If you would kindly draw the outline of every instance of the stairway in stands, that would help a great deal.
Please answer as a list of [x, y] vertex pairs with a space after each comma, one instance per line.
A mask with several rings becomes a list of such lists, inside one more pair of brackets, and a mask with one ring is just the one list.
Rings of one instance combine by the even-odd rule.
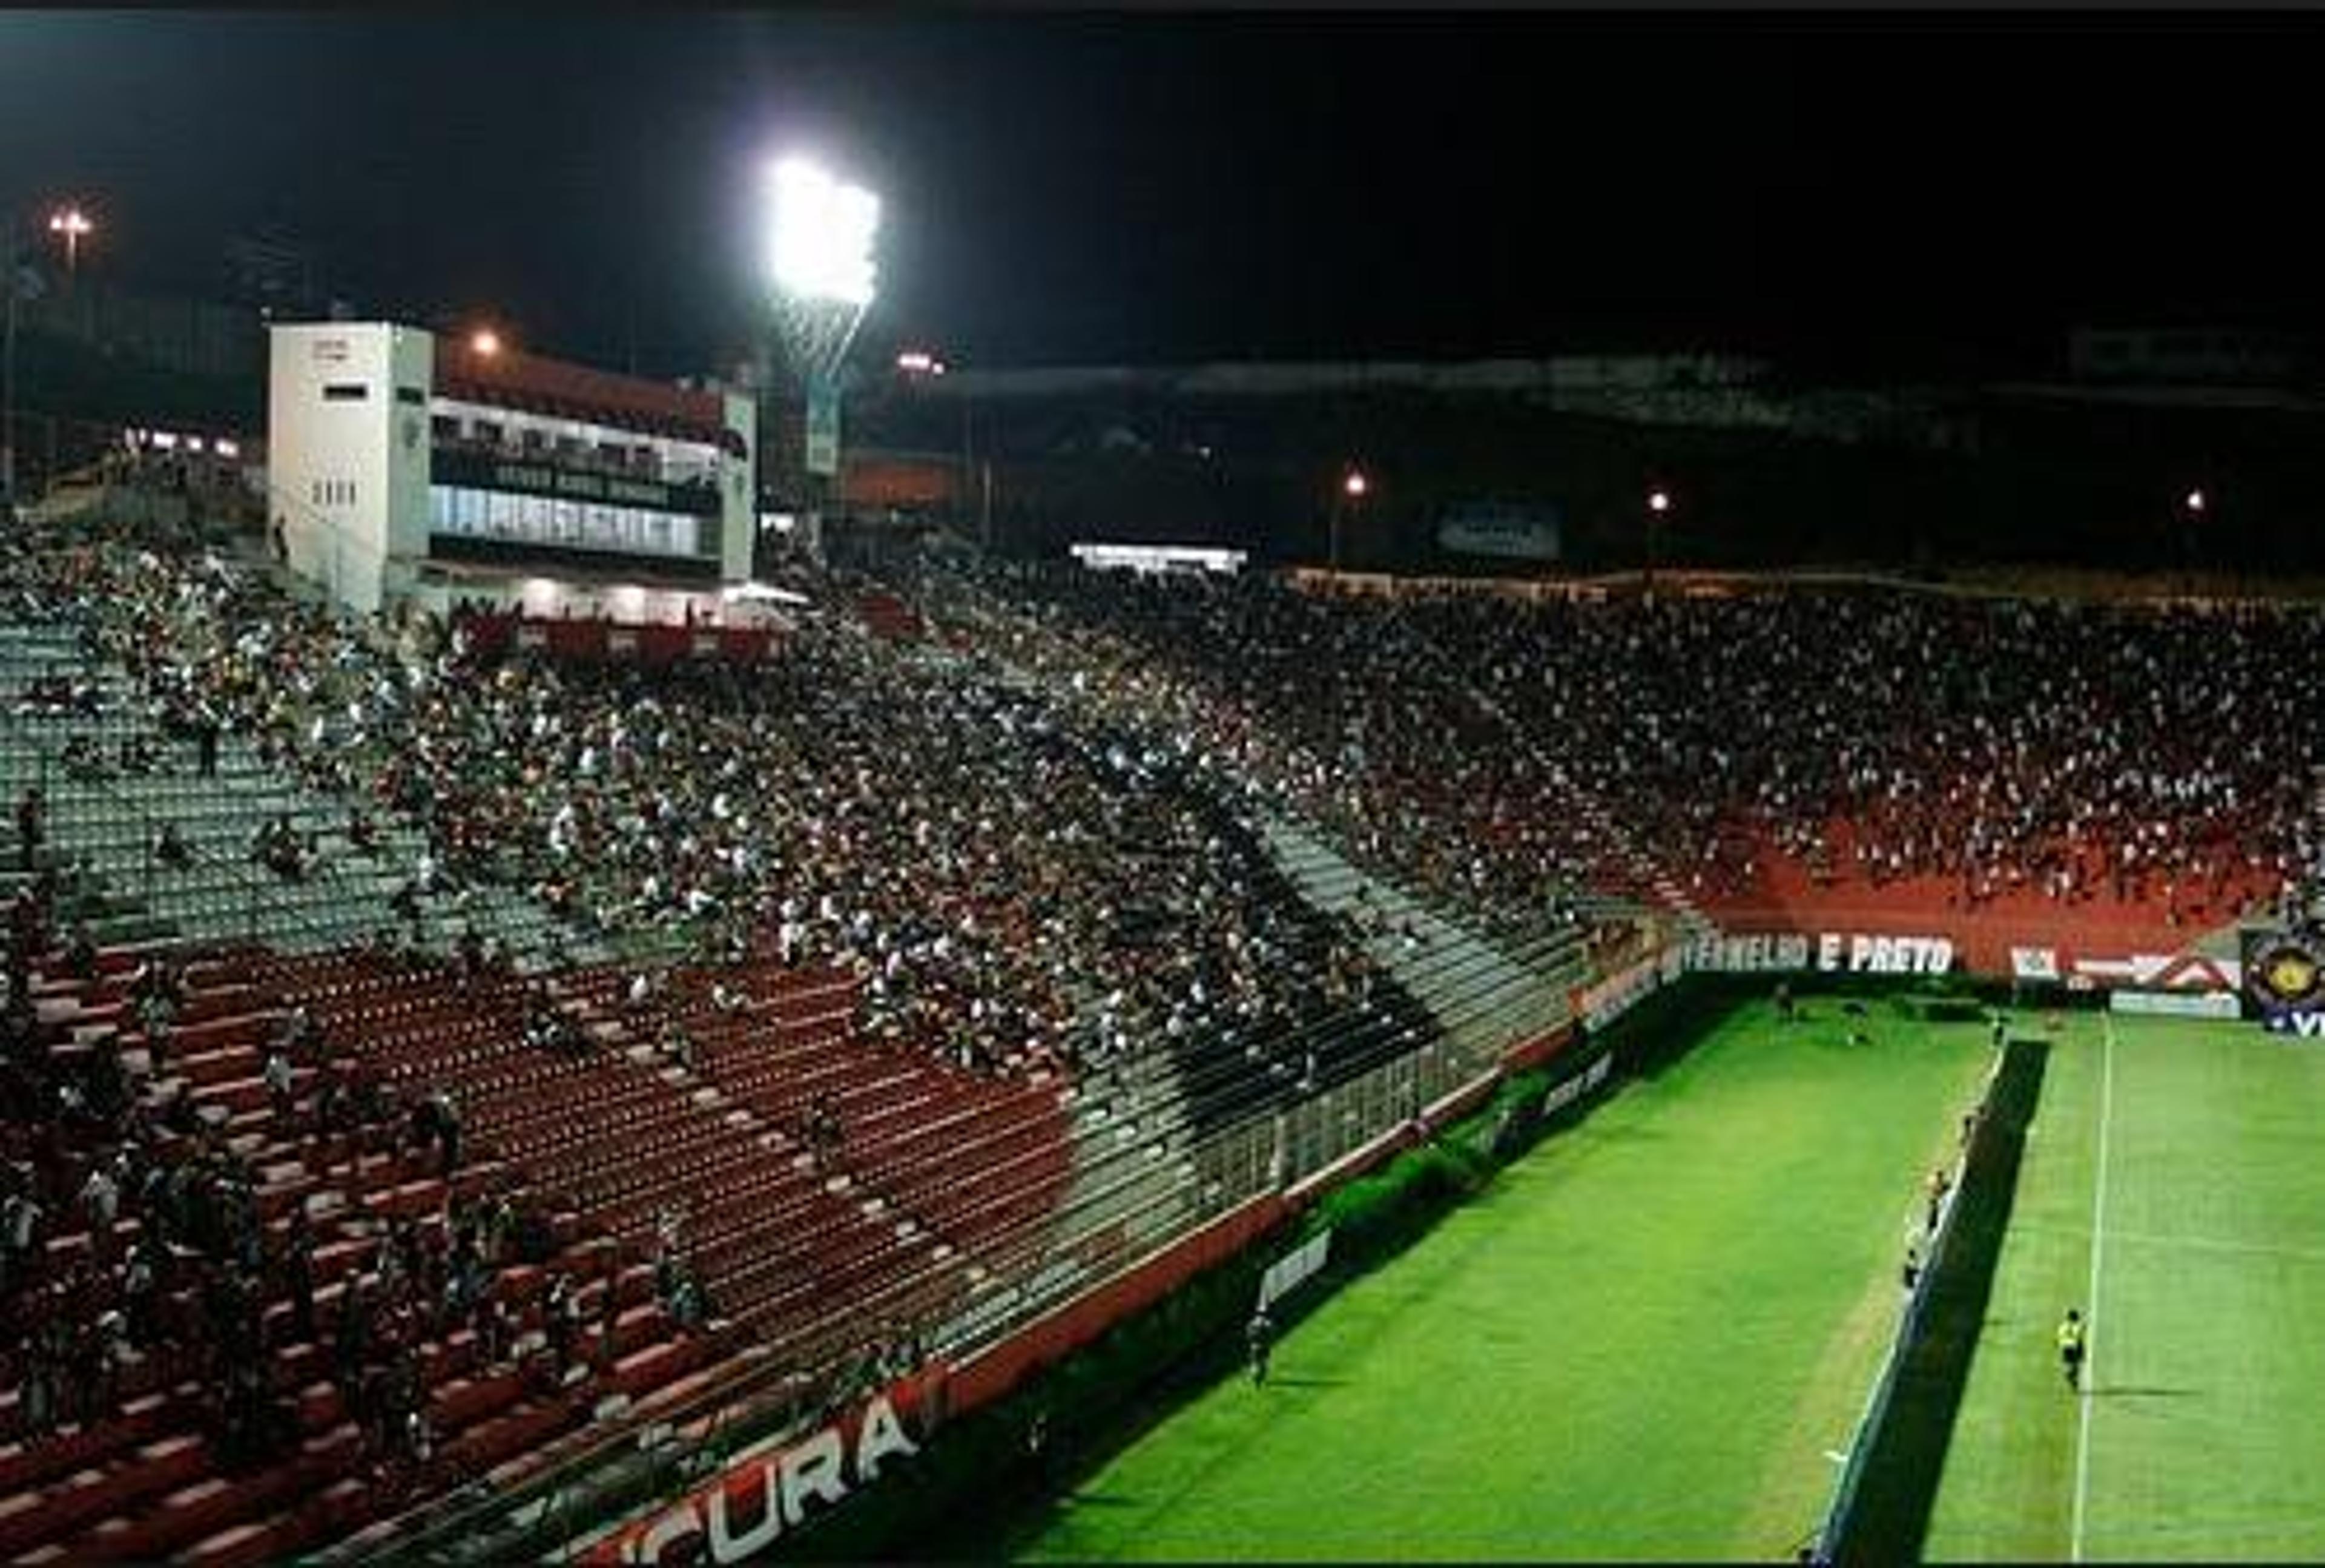
[[[1367, 940], [1367, 951], [1432, 1014], [1450, 1042], [1477, 1062], [1490, 1061], [1514, 1042], [1552, 1028], [1568, 1015], [1567, 989], [1583, 978], [1581, 943], [1574, 933], [1544, 932], [1506, 950], [1450, 923], [1397, 886], [1355, 867], [1312, 832], [1279, 814], [1263, 821], [1262, 836], [1278, 864], [1304, 898], [1318, 907], [1364, 922], [1369, 914], [1385, 917], [1384, 928]], [[1402, 933], [1409, 927], [1419, 940], [1408, 941]]]

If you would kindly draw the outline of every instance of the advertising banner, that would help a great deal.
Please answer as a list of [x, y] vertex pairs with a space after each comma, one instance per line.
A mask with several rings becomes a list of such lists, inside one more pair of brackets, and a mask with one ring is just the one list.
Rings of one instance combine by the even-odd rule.
[[840, 399], [838, 383], [820, 378], [811, 381], [807, 388], [804, 467], [807, 473], [829, 477], [838, 473], [840, 434]]
[[566, 466], [542, 457], [520, 459], [446, 446], [431, 453], [431, 481], [437, 485], [554, 496], [690, 515], [716, 515], [721, 500], [714, 484], [673, 485], [655, 478]]
[[2117, 1014], [2201, 1018], [2237, 1019], [2243, 1014], [2237, 994], [2226, 991], [2204, 992], [2166, 991], [2163, 992], [2117, 990], [2108, 995], [2109, 1008]]
[[2010, 951], [2014, 978], [2021, 981], [2056, 982], [2061, 979], [2056, 950], [2050, 948], [2013, 946]]
[[1328, 1259], [1331, 1232], [1328, 1228], [1270, 1266], [1261, 1281], [1259, 1305], [1264, 1309], [1287, 1295], [1324, 1266]]
[[1895, 936], [1846, 932], [1712, 935], [1696, 942], [1688, 954], [1690, 968], [1703, 973], [1786, 973], [1812, 970], [1825, 973], [1941, 974], [1952, 971], [1957, 953], [1952, 940], [1944, 936]]
[[817, 1511], [840, 1506], [850, 1494], [876, 1481], [885, 1462], [918, 1453], [923, 1388], [920, 1378], [901, 1380], [814, 1432], [787, 1443], [744, 1453], [717, 1478], [588, 1544], [579, 1560], [597, 1564], [651, 1564], [665, 1561], [720, 1564], [746, 1563], [766, 1552], [787, 1532], [795, 1532]]
[[1642, 1000], [1686, 970], [1684, 954], [1677, 948], [1669, 948], [1657, 952], [1590, 987], [1574, 989], [1570, 997], [1570, 1009], [1582, 1020], [1588, 1032], [1595, 1034], [1604, 1029]]
[[1454, 505], [1440, 515], [1436, 534], [1440, 547], [1448, 552], [1546, 561], [1558, 559], [1560, 552], [1560, 515], [1554, 506], [1474, 502]]

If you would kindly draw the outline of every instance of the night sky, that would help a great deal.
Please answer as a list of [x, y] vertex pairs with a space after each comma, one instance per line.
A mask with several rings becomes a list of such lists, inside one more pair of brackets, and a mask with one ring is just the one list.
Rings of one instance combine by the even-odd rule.
[[126, 283], [213, 292], [226, 237], [272, 221], [316, 246], [332, 288], [366, 312], [437, 322], [490, 314], [539, 350], [663, 375], [719, 366], [753, 329], [755, 172], [778, 148], [808, 146], [886, 198], [883, 291], [867, 341], [929, 343], [963, 365], [1171, 362], [1220, 357], [1448, 357], [1703, 344], [1877, 357], [2048, 348], [2072, 320], [2229, 320], [2311, 328], [2320, 311], [2316, 89], [2325, 25], [2311, 15], [1894, 14], [1208, 14], [562, 12], [0, 14], [0, 195], [25, 212], [79, 197], [105, 225], [88, 264]]

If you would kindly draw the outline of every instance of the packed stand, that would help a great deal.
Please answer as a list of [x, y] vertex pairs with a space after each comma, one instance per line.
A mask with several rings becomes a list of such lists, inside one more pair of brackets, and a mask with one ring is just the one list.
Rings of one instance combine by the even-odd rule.
[[1674, 600], [1309, 594], [1261, 579], [1153, 580], [1070, 571], [1018, 570], [986, 580], [1045, 614], [1052, 635], [1020, 642], [1185, 733], [1258, 789], [1294, 802], [1355, 845], [1450, 901], [1542, 902], [1567, 877], [1620, 884], [1631, 849], [1645, 845], [1677, 887], [1704, 903], [1749, 900], [1785, 862], [1827, 890], [1934, 878], [1964, 910], [2021, 895], [2066, 906], [2155, 904], [2171, 918], [2231, 918], [2250, 896], [2276, 896], [2306, 861], [2313, 728], [2286, 719], [2325, 701], [2325, 617], [2302, 608], [2164, 608], [1960, 598], [1889, 590], [1781, 590]]

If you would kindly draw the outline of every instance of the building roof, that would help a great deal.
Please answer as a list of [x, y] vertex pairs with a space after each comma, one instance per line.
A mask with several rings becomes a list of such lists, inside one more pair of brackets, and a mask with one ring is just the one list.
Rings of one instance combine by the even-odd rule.
[[722, 397], [715, 392], [700, 392], [505, 348], [486, 356], [462, 338], [439, 337], [436, 384], [439, 394], [465, 400], [724, 445], [727, 444]]

